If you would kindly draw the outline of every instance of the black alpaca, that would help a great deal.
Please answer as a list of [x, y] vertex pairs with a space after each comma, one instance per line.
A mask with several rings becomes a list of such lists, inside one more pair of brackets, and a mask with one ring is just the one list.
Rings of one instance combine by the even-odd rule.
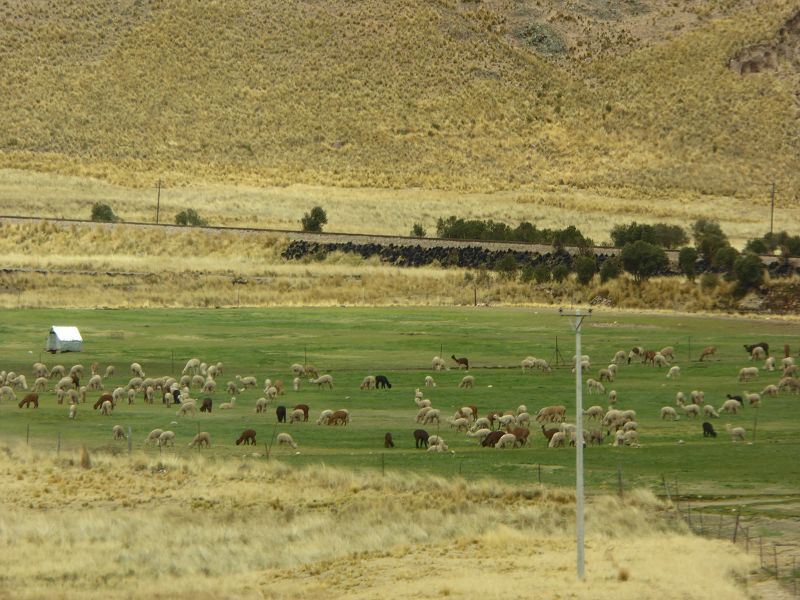
[[278, 422], [286, 423], [286, 407], [282, 405], [280, 405], [276, 407], [276, 414]]
[[420, 429], [414, 431], [415, 444], [416, 448], [428, 448], [428, 441], [429, 435], [427, 431]]
[[375, 380], [376, 388], [391, 388], [392, 386], [387, 377], [380, 375], [376, 375]]
[[703, 428], [703, 437], [717, 437], [717, 435], [713, 428], [712, 424], [708, 422], [703, 422], [702, 426]]

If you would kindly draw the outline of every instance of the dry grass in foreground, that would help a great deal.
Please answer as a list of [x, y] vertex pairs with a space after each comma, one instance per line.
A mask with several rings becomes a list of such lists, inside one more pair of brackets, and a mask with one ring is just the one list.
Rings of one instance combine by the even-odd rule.
[[92, 455], [90, 468], [81, 467], [81, 456], [44, 456], [20, 447], [5, 447], [0, 454], [0, 555], [4, 568], [0, 597], [31, 598], [107, 598], [113, 596], [191, 598], [250, 597], [273, 598], [415, 598], [432, 595], [467, 598], [533, 594], [537, 590], [557, 590], [573, 598], [747, 598], [742, 582], [753, 564], [729, 544], [691, 537], [669, 518], [652, 518], [668, 509], [643, 490], [626, 495], [625, 501], [609, 497], [593, 498], [587, 508], [587, 579], [579, 585], [574, 575], [573, 498], [569, 492], [536, 487], [510, 487], [488, 481], [471, 483], [403, 474], [352, 473], [324, 466], [302, 469], [250, 455], [227, 462]]

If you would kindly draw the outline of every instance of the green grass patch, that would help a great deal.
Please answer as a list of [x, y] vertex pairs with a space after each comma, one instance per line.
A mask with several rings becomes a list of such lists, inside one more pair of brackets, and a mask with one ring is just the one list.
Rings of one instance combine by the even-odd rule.
[[[146, 434], [155, 427], [176, 431], [177, 445], [164, 453], [189, 454], [187, 445], [198, 430], [212, 433], [212, 456], [237, 457], [254, 452], [264, 454], [274, 432], [290, 431], [300, 446], [298, 451], [272, 446], [271, 458], [295, 464], [327, 464], [359, 469], [405, 470], [474, 479], [493, 478], [504, 481], [571, 485], [575, 476], [575, 452], [570, 449], [546, 449], [543, 435], [532, 426], [531, 447], [515, 450], [484, 449], [442, 423], [439, 429], [453, 452], [439, 455], [414, 449], [415, 388], [422, 387], [425, 375], [433, 375], [438, 385], [424, 391], [445, 417], [461, 406], [475, 404], [482, 415], [491, 410], [513, 410], [524, 403], [533, 415], [544, 405], [566, 404], [569, 422], [575, 422], [575, 379], [569, 366], [556, 367], [552, 373], [522, 373], [518, 363], [529, 354], [555, 362], [556, 343], [567, 362], [574, 353], [574, 336], [567, 319], [548, 309], [428, 309], [284, 308], [225, 310], [4, 311], [0, 364], [4, 370], [25, 374], [32, 385], [31, 365], [40, 358], [47, 366], [97, 363], [116, 366], [116, 376], [104, 383], [107, 390], [128, 382], [130, 362], [140, 362], [148, 376], [179, 375], [189, 357], [225, 365], [214, 399], [215, 407], [228, 400], [223, 387], [237, 375], [258, 377], [260, 387], [239, 393], [235, 409], [190, 417], [176, 417], [176, 406], [145, 405], [138, 396], [135, 405], [119, 405], [111, 417], [101, 417], [90, 405], [99, 394], [92, 391], [73, 422], [67, 418], [67, 405], [57, 405], [53, 391], [43, 392], [39, 410], [21, 409], [7, 399], [0, 404], [0, 433], [5, 441], [26, 441], [36, 448], [72, 453], [84, 442], [93, 451], [127, 452], [127, 443], [111, 440], [111, 425], [131, 427], [133, 451], [157, 455], [160, 450], [142, 446]], [[702, 418], [665, 422], [658, 417], [661, 406], [673, 405], [676, 391], [704, 390], [706, 402], [719, 408], [728, 393], [759, 390], [778, 379], [777, 373], [761, 372], [757, 382], [742, 386], [735, 380], [740, 367], [750, 365], [742, 344], [766, 339], [776, 349], [798, 338], [796, 326], [785, 322], [707, 317], [596, 313], [584, 323], [582, 352], [592, 357], [591, 377], [619, 350], [642, 344], [646, 349], [674, 345], [682, 374], [678, 381], [665, 378], [666, 370], [638, 364], [621, 365], [617, 380], [605, 388], [619, 392], [617, 407], [636, 410], [642, 448], [589, 447], [584, 455], [588, 493], [615, 491], [619, 468], [625, 485], [662, 490], [662, 478], [679, 482], [681, 494], [694, 493], [745, 495], [788, 492], [800, 486], [797, 396], [765, 397], [762, 407], [712, 420], [719, 434], [715, 440], [701, 437]], [[275, 426], [274, 406], [264, 415], [256, 415], [254, 406], [265, 377], [284, 380], [287, 391], [278, 401], [288, 407], [304, 402], [311, 407], [310, 423]], [[78, 325], [84, 338], [84, 352], [52, 356], [40, 350], [52, 324]], [[334, 376], [334, 390], [319, 390], [303, 379], [299, 392], [292, 391], [290, 364], [307, 362]], [[469, 356], [477, 386], [470, 391], [457, 388], [464, 371], [432, 372], [431, 357]], [[349, 427], [316, 426], [317, 414], [325, 409], [348, 408], [354, 420]], [[359, 391], [360, 380], [368, 374], [385, 374], [394, 386], [389, 390]], [[754, 444], [732, 444], [723, 424], [745, 427], [751, 441], [757, 417], [757, 436]], [[242, 428], [256, 428], [259, 445], [252, 449], [233, 445]], [[701, 346], [717, 345], [717, 358], [709, 362], [696, 362]], [[588, 395], [584, 386], [584, 407], [606, 404], [606, 396]], [[392, 431], [397, 448], [383, 449], [383, 436]], [[193, 389], [194, 398], [206, 396]], [[588, 429], [600, 427], [588, 420]]]

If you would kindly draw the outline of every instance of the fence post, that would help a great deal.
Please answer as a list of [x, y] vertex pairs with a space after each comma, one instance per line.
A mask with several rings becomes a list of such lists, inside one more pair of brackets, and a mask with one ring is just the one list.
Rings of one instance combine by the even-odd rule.
[[132, 429], [130, 425], [129, 424], [128, 431], [128, 454], [130, 455], [132, 452]]
[[749, 527], [747, 527], [746, 529], [745, 527], [746, 545], [746, 552], [749, 553], [749, 542], [750, 538], [749, 533]]
[[541, 464], [539, 463], [537, 464], [538, 476], [538, 482], [540, 486], [541, 484]]
[[29, 445], [29, 440], [30, 424], [27, 424], [26, 429], [26, 446]]
[[385, 476], [385, 453], [381, 453], [381, 466], [382, 476]]
[[733, 543], [735, 544], [737, 540], [737, 534], [739, 525], [740, 515], [740, 510], [737, 510], [736, 518], [734, 527], [733, 538]]
[[691, 504], [687, 502], [687, 521], [689, 526], [692, 531], [694, 531], [693, 524], [692, 526], [691, 511]]
[[763, 554], [763, 537], [759, 536], [759, 548], [760, 562], [760, 566], [763, 570], [764, 567]]
[[623, 499], [623, 485], [622, 472], [622, 468], [620, 463], [618, 463], [617, 468], [618, 491], [619, 497]]
[[62, 433], [58, 432], [57, 437], [57, 456], [60, 456], [61, 438], [61, 434]]
[[773, 553], [775, 572], [775, 576], [776, 580], [779, 579], [779, 570], [777, 554], [777, 547], [774, 543], [773, 546]]
[[720, 538], [722, 537], [722, 532], [723, 518], [724, 514], [720, 514], [717, 537]]
[[698, 514], [699, 516], [700, 523], [700, 527], [701, 535], [704, 535], [704, 527], [703, 514], [701, 510]]

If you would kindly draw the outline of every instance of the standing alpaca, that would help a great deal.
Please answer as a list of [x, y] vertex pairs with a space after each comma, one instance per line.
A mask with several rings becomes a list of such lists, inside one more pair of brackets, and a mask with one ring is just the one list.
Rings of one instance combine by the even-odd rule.
[[458, 358], [453, 354], [451, 357], [457, 364], [459, 369], [465, 366], [466, 370], [469, 370], [469, 361], [466, 357], [462, 357]]

